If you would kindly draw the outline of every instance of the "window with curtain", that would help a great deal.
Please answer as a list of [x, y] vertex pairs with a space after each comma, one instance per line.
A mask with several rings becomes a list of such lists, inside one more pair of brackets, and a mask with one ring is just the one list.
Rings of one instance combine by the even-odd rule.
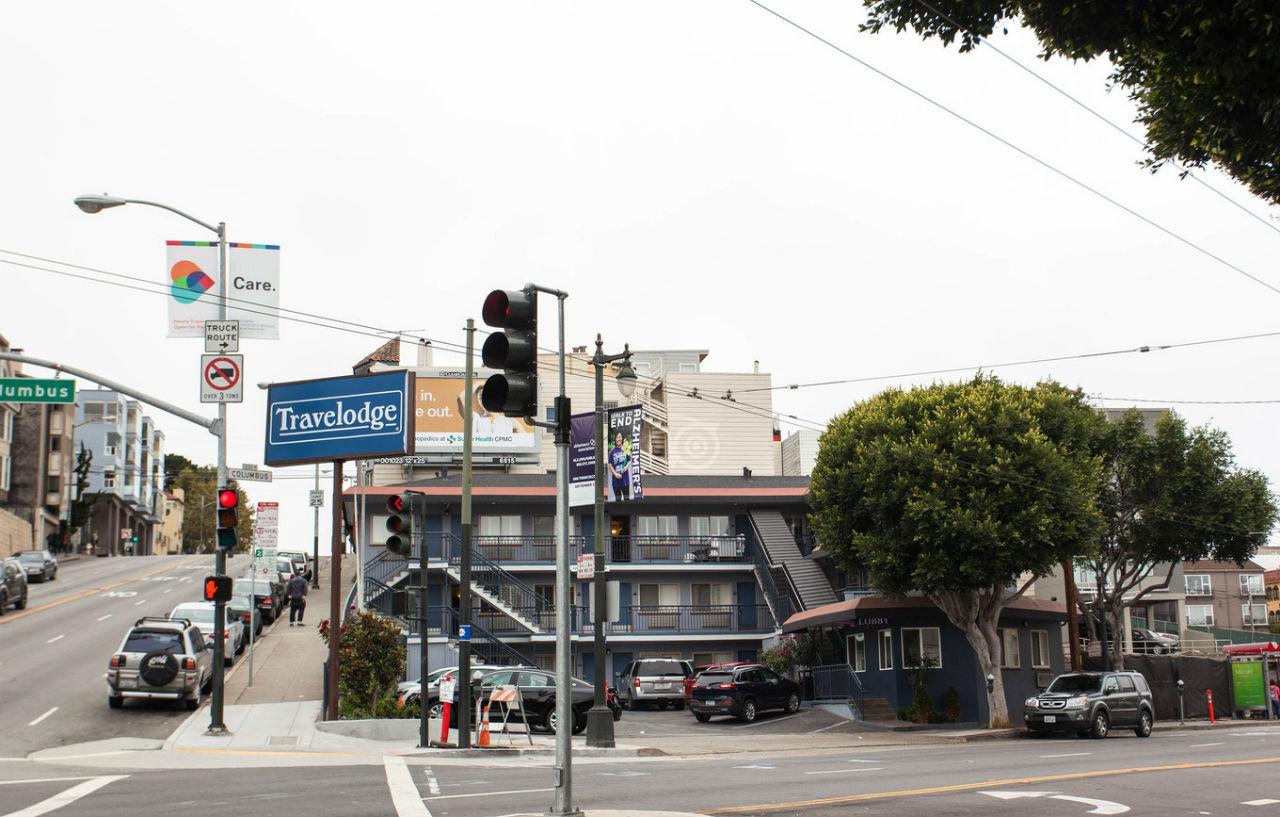
[[878, 637], [878, 666], [880, 670], [888, 670], [893, 669], [893, 655], [892, 632], [890, 629], [879, 630]]
[[1031, 630], [1032, 666], [1036, 669], [1050, 669], [1050, 664], [1048, 631]]
[[998, 630], [1001, 642], [1001, 667], [1006, 668], [1020, 668], [1020, 650], [1017, 629], [1008, 629], [1002, 628]]
[[919, 666], [923, 659], [931, 659], [934, 667], [942, 667], [940, 644], [940, 629], [935, 627], [911, 628], [904, 627], [901, 631], [902, 643], [903, 666], [907, 668]]
[[679, 606], [680, 599], [679, 584], [642, 584], [638, 586], [639, 607], [637, 624], [642, 629], [675, 629], [679, 623], [680, 611]]
[[850, 658], [850, 662], [855, 672], [866, 672], [866, 639], [864, 633], [859, 633], [847, 638], [848, 653]]

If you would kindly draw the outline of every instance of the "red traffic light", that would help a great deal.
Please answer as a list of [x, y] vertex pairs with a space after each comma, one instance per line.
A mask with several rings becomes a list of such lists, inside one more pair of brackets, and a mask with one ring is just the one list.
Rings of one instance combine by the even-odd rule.
[[510, 291], [502, 290], [492, 290], [485, 299], [482, 306], [482, 320], [487, 325], [501, 328], [532, 329], [536, 321], [536, 298], [534, 293], [517, 290]]
[[221, 488], [218, 493], [218, 505], [222, 508], [234, 508], [238, 506], [239, 500], [238, 490], [230, 488]]
[[402, 495], [392, 495], [387, 498], [386, 506], [389, 512], [396, 513], [401, 513], [407, 510], [406, 504]]

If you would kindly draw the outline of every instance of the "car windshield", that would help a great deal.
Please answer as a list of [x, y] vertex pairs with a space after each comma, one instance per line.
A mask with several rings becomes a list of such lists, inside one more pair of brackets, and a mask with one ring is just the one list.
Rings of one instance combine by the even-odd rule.
[[184, 653], [181, 633], [171, 631], [143, 630], [132, 630], [129, 635], [123, 648], [124, 652], [146, 653], [157, 652], [180, 655]]
[[640, 676], [674, 677], [681, 678], [687, 674], [683, 664], [671, 661], [640, 661], [634, 674]]
[[247, 595], [234, 595], [228, 603], [229, 606], [237, 608], [247, 608], [252, 606], [250, 599]]
[[174, 619], [186, 619], [195, 624], [211, 624], [214, 620], [214, 609], [210, 608], [192, 606], [179, 608], [174, 610], [170, 617]]
[[1054, 680], [1046, 691], [1056, 693], [1075, 693], [1094, 692], [1100, 690], [1101, 677], [1092, 675], [1063, 675]]
[[696, 678], [696, 685], [703, 687], [713, 686], [731, 682], [733, 678], [732, 673], [712, 672], [706, 672]]
[[[238, 596], [250, 596], [255, 590], [255, 583], [247, 579], [240, 579], [233, 582], [233, 593]], [[269, 592], [269, 584], [263, 580], [256, 582], [256, 593], [259, 595], [267, 595]]]
[[41, 562], [45, 559], [42, 554], [38, 552], [29, 552], [18, 555], [18, 559], [22, 562]]

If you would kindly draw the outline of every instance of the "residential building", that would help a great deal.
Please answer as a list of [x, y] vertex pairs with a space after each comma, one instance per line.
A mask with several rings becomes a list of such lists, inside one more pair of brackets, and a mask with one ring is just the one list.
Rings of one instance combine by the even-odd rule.
[[90, 523], [91, 537], [100, 549], [113, 554], [129, 550], [138, 555], [152, 553], [163, 510], [163, 436], [149, 416], [143, 415], [140, 403], [112, 390], [84, 390], [78, 396], [77, 416], [80, 439], [93, 456], [88, 491], [97, 497]]
[[791, 433], [781, 442], [781, 455], [782, 475], [787, 476], [811, 476], [817, 456], [819, 447], [819, 433], [805, 428]]
[[175, 486], [163, 493], [163, 520], [156, 549], [156, 553], [171, 554], [178, 554], [183, 552], [183, 540], [182, 531], [185, 512], [185, 493], [182, 488]]
[[1270, 631], [1274, 633], [1280, 633], [1280, 569], [1272, 569], [1264, 571], [1264, 585], [1266, 597], [1267, 617]]
[[[0, 507], [8, 503], [12, 477], [12, 446], [16, 416], [21, 407], [19, 404], [0, 402]], [[0, 359], [0, 377], [17, 377], [20, 373], [19, 364], [6, 360]], [[11, 348], [9, 342], [0, 335], [0, 351], [8, 352]]]
[[[1186, 639], [1188, 598], [1184, 588], [1183, 575], [1185, 564], [1174, 564], [1170, 575], [1168, 563], [1160, 563], [1126, 596], [1132, 597], [1141, 592], [1148, 591], [1136, 605], [1126, 607], [1121, 625], [1126, 642], [1125, 652], [1133, 652], [1132, 631], [1135, 626], [1176, 633]], [[1098, 574], [1081, 561], [1075, 561], [1074, 578], [1081, 606], [1087, 605], [1097, 597], [1099, 585]], [[1063, 602], [1066, 597], [1061, 568], [1056, 568], [1052, 573], [1036, 581], [1034, 587], [1034, 598]], [[1166, 574], [1171, 576], [1167, 587], [1154, 589], [1165, 581]], [[1088, 638], [1087, 629], [1082, 622], [1081, 637]]]
[[[1245, 633], [1267, 632], [1267, 593], [1263, 567], [1252, 561], [1239, 565], [1234, 562], [1201, 561], [1184, 563], [1183, 569], [1186, 597], [1186, 623], [1189, 628], [1205, 631], [1221, 630], [1234, 631], [1243, 637]], [[1220, 637], [1234, 638], [1231, 633], [1218, 633]]]
[[7, 508], [30, 523], [32, 527], [32, 541], [27, 547], [46, 548], [58, 553], [69, 546], [69, 540], [64, 542], [64, 532], [69, 516], [74, 462], [75, 408], [68, 405], [33, 403], [23, 405], [14, 422], [11, 487]]

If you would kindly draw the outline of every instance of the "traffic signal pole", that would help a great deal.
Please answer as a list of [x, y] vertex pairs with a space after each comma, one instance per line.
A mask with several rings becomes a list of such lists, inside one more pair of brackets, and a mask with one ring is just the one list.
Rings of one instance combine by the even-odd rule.
[[330, 609], [327, 678], [328, 688], [326, 720], [339, 720], [339, 646], [344, 609], [341, 594], [342, 578], [343, 534], [342, 496], [343, 460], [334, 460], [333, 465], [330, 599]]
[[[463, 468], [461, 506], [461, 540], [459, 598], [459, 626], [468, 626], [471, 622], [471, 589], [470, 584], [473, 511], [472, 513], [472, 443], [474, 400], [474, 319], [467, 319], [466, 356], [464, 394]], [[458, 714], [458, 748], [470, 748], [471, 700], [470, 640], [458, 640], [459, 663], [458, 679], [455, 685], [455, 704]]]
[[[215, 637], [214, 672], [210, 709], [210, 724], [206, 734], [213, 735], [225, 735], [228, 731], [224, 722], [224, 696], [225, 648], [223, 642], [226, 636], [226, 602], [218, 599], [215, 603]], [[224, 221], [217, 224], [219, 276], [218, 274], [219, 318], [225, 322], [228, 318], [228, 291], [226, 225]], [[221, 431], [217, 439], [217, 462], [216, 483], [219, 489], [227, 484], [227, 444], [226, 429], [227, 407], [226, 402], [218, 402], [218, 421]], [[223, 547], [215, 546], [215, 576], [226, 576], [227, 554]]]

